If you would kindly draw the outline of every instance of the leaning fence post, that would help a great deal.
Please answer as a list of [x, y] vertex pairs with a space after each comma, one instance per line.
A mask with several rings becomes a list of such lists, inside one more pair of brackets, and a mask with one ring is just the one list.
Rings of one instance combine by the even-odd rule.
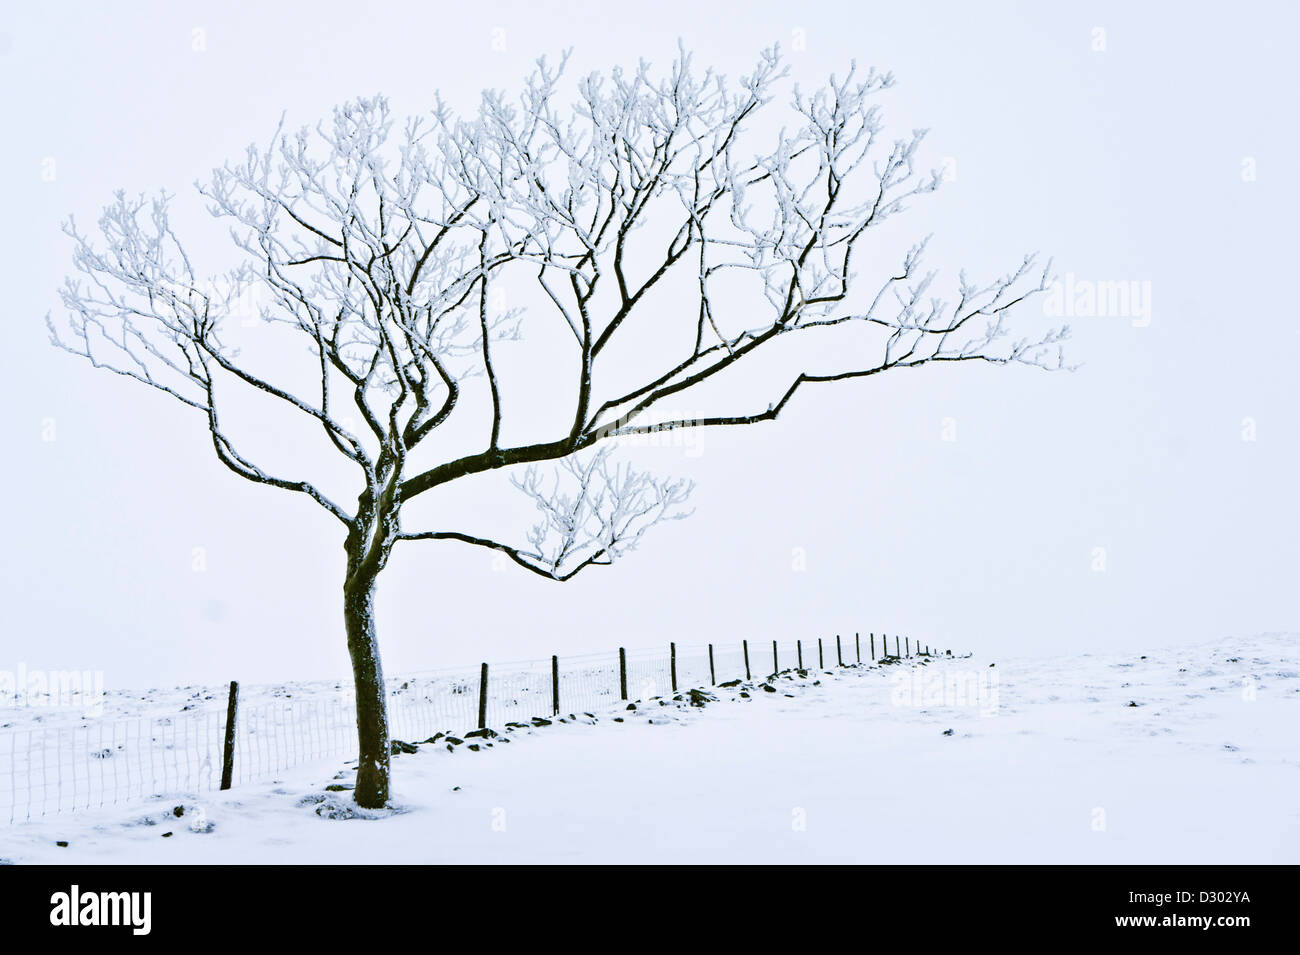
[[896, 634], [895, 641], [895, 656], [901, 658], [900, 643], [900, 639]]
[[742, 641], [742, 645], [745, 667], [747, 681], [751, 679], [750, 663], [749, 659], [747, 639]]
[[619, 647], [620, 688], [621, 698], [626, 701], [628, 697], [627, 690], [626, 655], [625, 648]]
[[675, 642], [670, 642], [670, 660], [671, 682], [671, 688], [674, 693], [677, 691], [677, 678]]
[[714, 653], [713, 646], [710, 642], [708, 646], [710, 675], [710, 685], [716, 685], [716, 676], [714, 662]]
[[558, 655], [552, 655], [552, 675], [553, 691], [552, 695], [553, 703], [553, 715], [558, 715], [560, 711], [559, 680], [558, 661]]
[[797, 642], [797, 651], [798, 667], [801, 671], [804, 669], [802, 657], [802, 649], [801, 638]]
[[485, 728], [487, 723], [488, 668], [488, 664], [483, 662], [481, 669], [478, 728]]
[[228, 705], [224, 742], [222, 776], [220, 790], [229, 790], [232, 784], [238, 695], [238, 681], [230, 681]]
[[818, 651], [819, 669], [824, 669], [824, 660], [822, 639], [818, 637]]
[[777, 641], [773, 639], [773, 674], [776, 674], [780, 672], [778, 654]]
[[844, 667], [842, 656], [842, 649], [841, 638], [839, 634], [836, 635], [837, 659], [838, 664], [840, 667]]

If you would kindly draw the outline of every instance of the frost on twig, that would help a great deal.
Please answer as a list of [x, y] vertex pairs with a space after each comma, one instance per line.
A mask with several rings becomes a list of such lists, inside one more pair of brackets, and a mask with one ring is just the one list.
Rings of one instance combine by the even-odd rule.
[[594, 564], [608, 564], [636, 547], [644, 532], [658, 523], [685, 518], [690, 513], [680, 509], [694, 488], [691, 482], [681, 479], [660, 478], [611, 460], [611, 449], [605, 447], [585, 459], [570, 458], [560, 462], [550, 483], [531, 465], [523, 475], [512, 479], [512, 483], [530, 498], [542, 517], [527, 535], [533, 557], [553, 578], [570, 576], [579, 567]]
[[693, 483], [684, 479], [660, 478], [611, 459], [612, 448], [605, 447], [588, 456], [574, 456], [563, 459], [548, 480], [533, 466], [510, 480], [529, 498], [542, 516], [527, 534], [529, 548], [514, 547], [494, 540], [456, 531], [411, 532], [397, 535], [402, 540], [454, 540], [504, 553], [522, 567], [541, 576], [560, 581], [568, 580], [586, 567], [607, 565], [635, 548], [646, 531], [655, 525], [684, 518], [691, 512], [682, 509], [693, 489]]

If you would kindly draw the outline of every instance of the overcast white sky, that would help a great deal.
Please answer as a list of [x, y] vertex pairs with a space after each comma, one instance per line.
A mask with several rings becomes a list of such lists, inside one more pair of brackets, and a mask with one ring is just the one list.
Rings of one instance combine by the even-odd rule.
[[[380, 586], [380, 631], [388, 672], [615, 647], [889, 631], [939, 646], [1021, 654], [1167, 645], [1297, 625], [1297, 359], [1300, 343], [1292, 286], [1297, 212], [1294, 37], [1300, 20], [1291, 4], [969, 3], [389, 3], [380, 7], [319, 0], [291, 3], [9, 4], [0, 18], [5, 343], [0, 388], [5, 514], [0, 667], [102, 669], [110, 686], [324, 677], [348, 672], [339, 611], [343, 553], [336, 525], [305, 499], [242, 482], [216, 462], [192, 412], [49, 347], [42, 322], [71, 258], [58, 224], [70, 212], [89, 223], [116, 188], [177, 191], [193, 222], [203, 223], [190, 183], [271, 130], [284, 109], [293, 123], [309, 123], [346, 98], [383, 91], [401, 113], [428, 109], [436, 89], [463, 106], [485, 86], [514, 88], [534, 57], [573, 46], [576, 72], [644, 59], [667, 65], [680, 35], [704, 63], [736, 76], [766, 44], [805, 41], [789, 61], [808, 85], [856, 60], [896, 72], [900, 85], [884, 101], [890, 128], [931, 127], [925, 161], [955, 171], [955, 179], [891, 228], [935, 236], [929, 264], [990, 274], [1037, 248], [1081, 282], [1132, 282], [1150, 290], [1150, 317], [1076, 317], [1072, 375], [997, 367], [935, 368], [802, 392], [776, 424], [702, 435], [698, 455], [674, 447], [644, 451], [641, 461], [697, 480], [694, 517], [651, 534], [627, 560], [556, 586], [451, 543], [400, 546]], [[457, 492], [456, 530], [475, 530], [475, 514], [500, 508], [496, 482]], [[191, 568], [196, 547], [206, 552], [206, 571]]]

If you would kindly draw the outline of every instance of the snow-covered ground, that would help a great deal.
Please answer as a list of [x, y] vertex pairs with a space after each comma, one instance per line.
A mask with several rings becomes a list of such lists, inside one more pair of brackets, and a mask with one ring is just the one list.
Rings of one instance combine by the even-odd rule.
[[[1300, 636], [1268, 635], [1190, 648], [1037, 659], [955, 658], [788, 674], [771, 682], [712, 689], [718, 701], [692, 707], [689, 695], [529, 728], [494, 727], [511, 742], [424, 745], [394, 759], [394, 800], [399, 812], [349, 819], [347, 791], [348, 765], [318, 762], [224, 793], [182, 794], [0, 827], [0, 858], [17, 863], [430, 862], [877, 862], [1294, 863], [1300, 860]], [[123, 695], [113, 712], [131, 712]]]

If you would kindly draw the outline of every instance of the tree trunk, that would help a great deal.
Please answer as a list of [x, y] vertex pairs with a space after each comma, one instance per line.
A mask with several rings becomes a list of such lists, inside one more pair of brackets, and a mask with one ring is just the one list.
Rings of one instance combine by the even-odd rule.
[[349, 577], [344, 586], [345, 623], [349, 650], [354, 674], [359, 753], [354, 799], [359, 806], [366, 808], [380, 808], [386, 805], [389, 797], [390, 769], [390, 749], [385, 686], [374, 621], [374, 600], [378, 574]]

